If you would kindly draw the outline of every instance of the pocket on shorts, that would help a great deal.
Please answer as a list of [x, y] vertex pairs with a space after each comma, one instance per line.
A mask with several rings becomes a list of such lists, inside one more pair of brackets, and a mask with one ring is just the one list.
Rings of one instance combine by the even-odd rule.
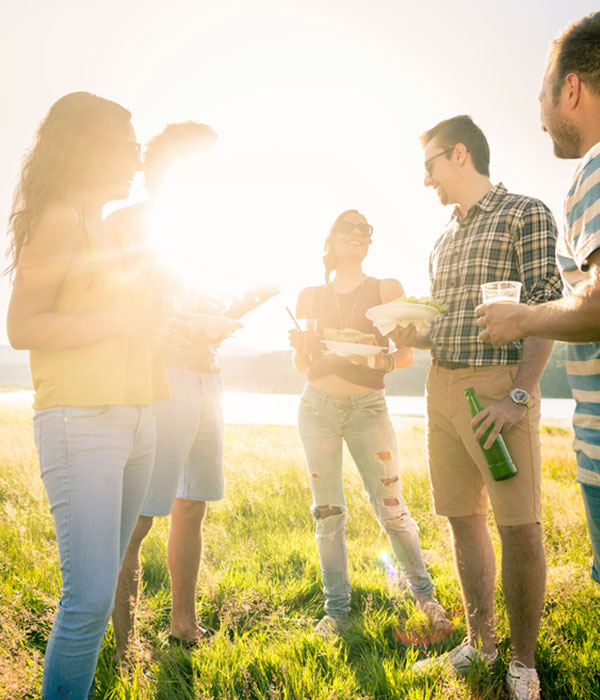
[[100, 420], [109, 417], [115, 409], [115, 405], [104, 405], [100, 406], [66, 406], [64, 409], [64, 421], [67, 423], [83, 423]]
[[[476, 381], [471, 383], [475, 388], [484, 407], [501, 400], [507, 396], [511, 388], [518, 369], [517, 364], [513, 367], [509, 365], [503, 366], [493, 366], [479, 373], [476, 377]], [[464, 404], [466, 407], [466, 399]]]

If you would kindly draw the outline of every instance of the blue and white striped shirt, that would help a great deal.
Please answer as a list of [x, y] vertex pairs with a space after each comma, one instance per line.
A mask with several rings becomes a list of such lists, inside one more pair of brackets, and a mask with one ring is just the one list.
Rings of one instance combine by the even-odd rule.
[[[594, 251], [600, 248], [600, 143], [596, 143], [588, 152], [577, 169], [565, 203], [565, 233], [559, 236], [556, 253], [558, 265], [565, 284], [565, 292], [569, 293], [589, 275], [587, 260]], [[567, 372], [573, 395], [577, 403], [573, 421], [575, 435], [574, 450], [585, 455], [585, 459], [578, 459], [577, 480], [582, 483], [600, 486], [600, 343], [572, 344], [568, 346]]]

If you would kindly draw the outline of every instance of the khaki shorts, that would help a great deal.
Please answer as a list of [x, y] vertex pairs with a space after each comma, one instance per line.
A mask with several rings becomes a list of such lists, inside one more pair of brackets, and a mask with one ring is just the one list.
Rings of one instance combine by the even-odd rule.
[[532, 403], [522, 419], [502, 434], [518, 472], [514, 478], [497, 482], [492, 479], [486, 460], [470, 426], [472, 418], [464, 392], [466, 388], [474, 387], [483, 405], [487, 406], [505, 397], [511, 388], [519, 365], [446, 369], [432, 363], [426, 383], [428, 417], [427, 430], [427, 443], [431, 484], [436, 513], [449, 517], [462, 517], [477, 514], [487, 515], [489, 495], [497, 525], [520, 525], [540, 522], [541, 508], [540, 394], [538, 388], [532, 395]]

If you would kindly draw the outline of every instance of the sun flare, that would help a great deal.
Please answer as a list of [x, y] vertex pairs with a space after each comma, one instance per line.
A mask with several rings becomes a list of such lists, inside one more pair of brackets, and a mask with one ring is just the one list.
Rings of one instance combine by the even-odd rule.
[[225, 164], [216, 158], [203, 155], [198, 158], [185, 159], [172, 169], [159, 192], [152, 201], [149, 221], [150, 243], [158, 255], [187, 286], [209, 288], [218, 292], [237, 295], [249, 288], [266, 284], [279, 285], [282, 277], [280, 247], [278, 216], [284, 217], [284, 212], [273, 204], [273, 184], [253, 182], [231, 170], [225, 173]]

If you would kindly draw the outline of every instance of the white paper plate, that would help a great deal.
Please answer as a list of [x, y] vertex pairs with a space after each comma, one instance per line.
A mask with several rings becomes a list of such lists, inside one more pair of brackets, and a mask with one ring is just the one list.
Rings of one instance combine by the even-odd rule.
[[323, 342], [329, 351], [340, 356], [358, 355], [367, 357], [378, 355], [382, 350], [384, 351], [388, 349], [384, 347], [358, 343], [325, 340]]
[[409, 322], [414, 324], [417, 332], [425, 332], [429, 329], [431, 321], [440, 314], [439, 310], [429, 305], [412, 303], [387, 303], [389, 304], [378, 305], [367, 310], [366, 317], [370, 319], [381, 333], [385, 335], [393, 331], [397, 325], [407, 325]]

